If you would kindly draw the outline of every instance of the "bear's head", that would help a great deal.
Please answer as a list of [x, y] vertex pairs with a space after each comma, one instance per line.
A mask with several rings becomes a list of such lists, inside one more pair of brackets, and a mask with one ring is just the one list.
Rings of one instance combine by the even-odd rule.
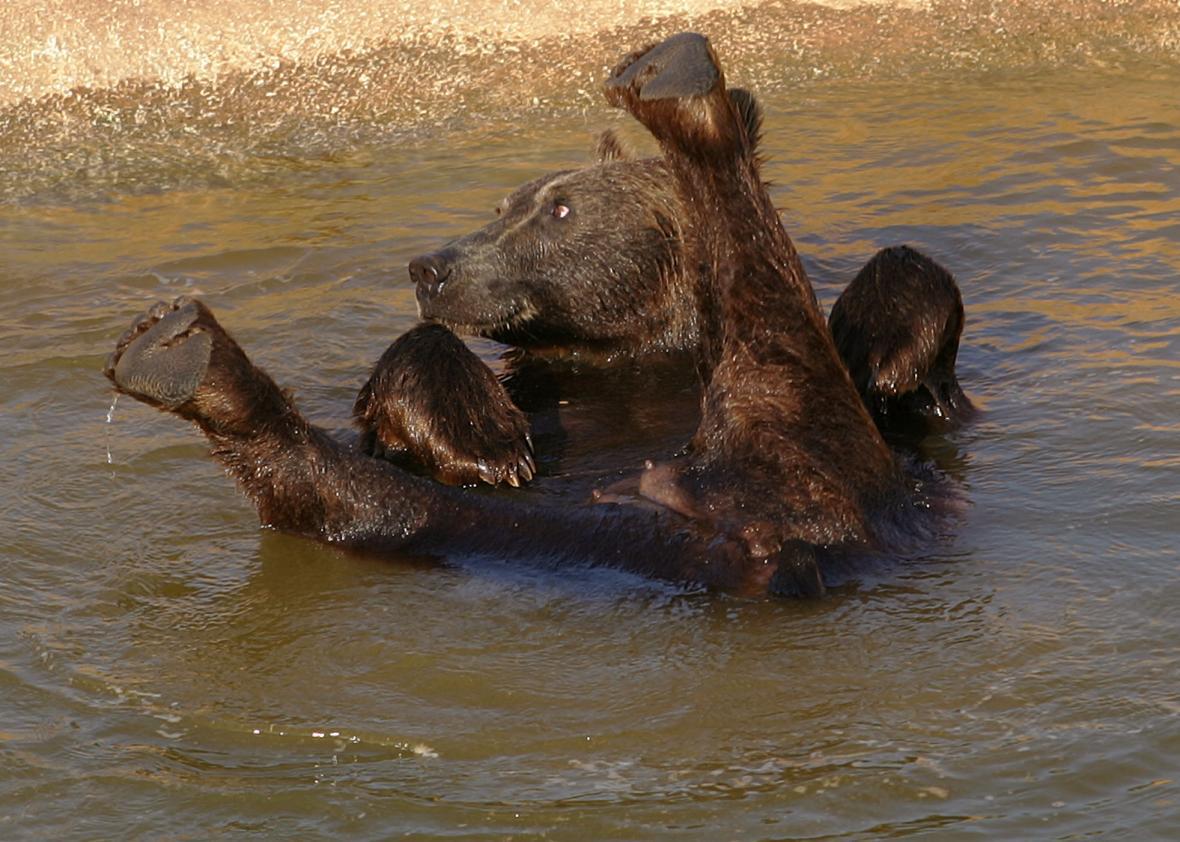
[[497, 218], [484, 227], [408, 264], [422, 318], [529, 350], [616, 356], [689, 347], [695, 339], [696, 306], [682, 291], [680, 209], [665, 163], [658, 159], [626, 160], [612, 135], [601, 138], [596, 165], [548, 174], [517, 189], [496, 208]]

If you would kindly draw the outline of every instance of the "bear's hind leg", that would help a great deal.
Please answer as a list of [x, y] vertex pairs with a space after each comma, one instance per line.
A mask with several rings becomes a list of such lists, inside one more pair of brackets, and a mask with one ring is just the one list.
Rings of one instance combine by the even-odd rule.
[[[815, 296], [761, 179], [748, 110], [726, 92], [724, 76], [708, 40], [688, 32], [625, 59], [607, 83], [606, 98], [633, 114], [659, 140], [687, 213], [686, 264], [700, 267], [721, 317], [706, 344], [719, 349], [706, 383], [701, 422], [686, 461], [652, 475], [650, 499], [673, 501], [676, 510], [700, 512], [702, 520], [746, 543], [749, 558], [766, 565], [795, 540], [822, 546], [870, 541], [867, 508], [901, 488], [893, 457], [873, 425], [840, 360]], [[782, 590], [816, 591], [804, 564], [802, 584], [784, 584]]]
[[609, 103], [625, 108], [637, 119], [670, 151], [706, 153], [718, 143], [729, 143], [740, 122], [731, 118], [735, 107], [725, 92], [724, 80], [719, 63], [707, 39], [697, 33], [681, 33], [655, 45], [633, 52], [622, 59], [606, 83], [605, 94]]
[[137, 318], [123, 335], [104, 366], [104, 373], [120, 392], [195, 422], [212, 434], [231, 435], [282, 422], [290, 402], [268, 376], [256, 368], [201, 301], [181, 296], [171, 303], [158, 302]]

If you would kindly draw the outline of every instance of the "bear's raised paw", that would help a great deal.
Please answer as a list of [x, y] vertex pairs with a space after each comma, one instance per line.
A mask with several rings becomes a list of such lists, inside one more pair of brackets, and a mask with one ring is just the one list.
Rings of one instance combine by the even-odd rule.
[[651, 47], [630, 54], [621, 61], [606, 84], [607, 97], [612, 104], [619, 105], [625, 99], [636, 98], [641, 101], [653, 101], [706, 95], [716, 87], [721, 74], [707, 38], [696, 33], [681, 33]]
[[104, 367], [104, 373], [120, 391], [165, 409], [173, 409], [192, 399], [205, 376], [210, 360], [213, 341], [209, 331], [212, 314], [198, 301], [185, 297], [169, 303], [158, 302], [136, 318], [119, 340]]

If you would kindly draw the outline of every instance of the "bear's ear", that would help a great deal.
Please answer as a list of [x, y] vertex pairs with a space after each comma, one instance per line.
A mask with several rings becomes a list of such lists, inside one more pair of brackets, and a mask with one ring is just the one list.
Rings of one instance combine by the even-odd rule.
[[599, 134], [596, 142], [594, 155], [597, 163], [604, 163], [614, 161], [627, 160], [630, 156], [613, 129], [608, 129]]
[[728, 94], [739, 118], [745, 126], [752, 150], [756, 150], [760, 144], [762, 127], [762, 109], [752, 93], [742, 88], [729, 88]]

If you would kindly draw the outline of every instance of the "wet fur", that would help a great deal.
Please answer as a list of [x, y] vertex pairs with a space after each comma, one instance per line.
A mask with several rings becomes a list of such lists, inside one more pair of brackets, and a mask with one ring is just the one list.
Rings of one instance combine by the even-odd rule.
[[[854, 552], [889, 549], [873, 518], [907, 507], [907, 486], [843, 366], [796, 255], [765, 190], [741, 105], [725, 94], [723, 75], [710, 46], [701, 36], [682, 35], [626, 59], [607, 85], [608, 100], [625, 107], [657, 136], [685, 207], [685, 256], [693, 289], [715, 303], [716, 319], [705, 320], [704, 389], [701, 424], [681, 460], [651, 467], [638, 481], [647, 503], [598, 505], [571, 510], [487, 498], [420, 479], [333, 441], [301, 417], [288, 396], [250, 362], [202, 303], [183, 300], [149, 315], [151, 324], [167, 322], [177, 335], [209, 337], [211, 354], [180, 355], [167, 383], [139, 379], [119, 361], [178, 353], [184, 342], [158, 346], [150, 327], [135, 326], [120, 342], [105, 371], [119, 389], [158, 405], [194, 421], [212, 442], [213, 451], [257, 506], [263, 524], [371, 551], [508, 556], [550, 563], [578, 560], [745, 594], [813, 595], [823, 592], [825, 560]], [[179, 396], [175, 383], [199, 385]]]
[[956, 377], [956, 359], [964, 321], [962, 298], [953, 276], [935, 261], [906, 245], [881, 250], [854, 278], [831, 309], [829, 325], [838, 350], [858, 390], [881, 430], [912, 434], [950, 428], [969, 418], [973, 410]]
[[[633, 160], [613, 130], [599, 136], [592, 167], [549, 174], [517, 189], [500, 205], [496, 221], [410, 263], [421, 315], [440, 324], [516, 346], [534, 359], [565, 359], [599, 366], [685, 352], [695, 356], [703, 383], [717, 365], [721, 317], [717, 298], [685, 251], [685, 226], [691, 222], [663, 158]], [[881, 250], [847, 288], [833, 310], [830, 324], [840, 353], [877, 425], [884, 431], [910, 437], [949, 428], [968, 416], [970, 405], [955, 379], [955, 357], [963, 321], [961, 299], [953, 277], [935, 262], [906, 246]], [[522, 461], [520, 419], [505, 408], [502, 388], [488, 377], [465, 377], [461, 403], [445, 401], [452, 370], [473, 365], [456, 345], [457, 362], [430, 353], [399, 360], [397, 356], [411, 347], [397, 342], [382, 356], [358, 400], [357, 422], [369, 453], [384, 453], [445, 482], [521, 482], [529, 472], [512, 469]], [[763, 116], [755, 98], [744, 89], [727, 90], [733, 116], [744, 131], [750, 162], [756, 171]], [[469, 424], [443, 424], [428, 417], [442, 405]], [[793, 248], [787, 257], [793, 275], [805, 276]], [[410, 447], [399, 430], [408, 423], [419, 433]], [[552, 213], [558, 203], [570, 212], [559, 219]], [[428, 440], [430, 430], [442, 436], [436, 443]]]
[[[717, 362], [704, 392], [701, 424], [691, 444], [689, 458], [643, 490], [654, 499], [676, 498], [695, 516], [719, 531], [744, 539], [750, 558], [771, 559], [799, 540], [816, 546], [874, 542], [870, 513], [900, 489], [900, 476], [888, 449], [868, 415], [838, 355], [801, 264], [760, 177], [758, 156], [741, 114], [724, 92], [724, 81], [710, 47], [695, 35], [678, 43], [666, 42], [618, 68], [607, 95], [643, 122], [660, 143], [687, 212], [686, 262], [699, 268], [720, 304], [720, 332], [715, 338]], [[667, 64], [682, 60], [679, 51], [700, 52], [718, 68], [714, 87], [698, 96], [645, 98], [645, 85], [666, 78]]]
[[371, 455], [387, 458], [411, 470], [426, 473], [447, 484], [504, 483], [515, 486], [533, 479], [534, 469], [528, 420], [487, 366], [444, 326], [428, 324], [418, 326], [395, 341], [378, 361], [369, 380], [362, 386], [353, 408], [354, 423], [362, 430], [361, 448]]

